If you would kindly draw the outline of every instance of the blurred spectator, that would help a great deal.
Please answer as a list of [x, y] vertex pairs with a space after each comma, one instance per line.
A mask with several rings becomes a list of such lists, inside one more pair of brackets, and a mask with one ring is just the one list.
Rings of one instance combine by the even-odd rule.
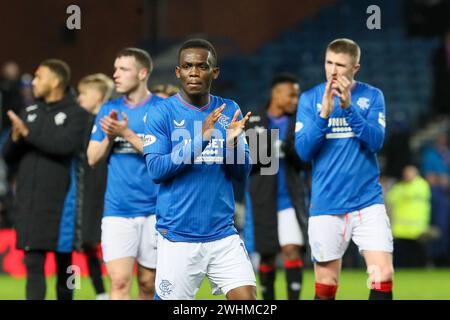
[[35, 101], [33, 96], [32, 85], [32, 75], [26, 73], [22, 75], [21, 80], [21, 94], [23, 99], [24, 105], [24, 106], [28, 106], [34, 104]]
[[430, 217], [430, 199], [431, 195], [429, 186], [425, 179], [420, 176], [416, 167], [412, 166], [406, 166], [403, 171], [403, 177], [402, 181], [396, 183], [388, 193], [386, 198], [391, 218], [392, 228], [394, 239], [394, 265], [397, 267], [422, 267], [426, 265], [426, 250], [421, 238], [429, 229]]
[[450, 212], [449, 189], [450, 165], [450, 148], [448, 142], [448, 133], [442, 132], [436, 138], [434, 144], [426, 148], [422, 155], [422, 172], [429, 183], [431, 187], [432, 196], [431, 209], [432, 216], [431, 221], [432, 225], [436, 226], [440, 231], [441, 236], [436, 242], [432, 243], [430, 250], [433, 261], [437, 266], [450, 264]]
[[2, 136], [0, 142], [2, 145], [7, 135], [7, 130], [12, 126], [8, 119], [6, 115], [8, 110], [11, 110], [18, 114], [24, 106], [24, 103], [22, 98], [21, 91], [20, 70], [18, 64], [12, 61], [9, 61], [4, 64], [1, 69], [0, 78], [0, 85], [1, 99], [0, 103], [1, 111], [1, 126]]
[[449, 0], [410, 0], [405, 2], [406, 6], [407, 26], [409, 35], [414, 36], [426, 36], [431, 37], [443, 34], [448, 26], [450, 8], [449, 7]]
[[448, 141], [448, 132], [440, 132], [437, 136], [433, 144], [425, 149], [423, 154], [422, 163], [422, 170], [424, 174], [432, 185], [437, 184], [448, 186], [448, 179], [450, 175], [450, 151]]
[[[7, 116], [7, 112], [11, 110], [18, 114], [26, 105], [32, 105], [23, 99], [23, 83], [20, 78], [20, 70], [18, 65], [12, 61], [5, 63], [2, 67], [0, 77], [0, 126], [0, 150], [8, 139], [11, 124]], [[10, 186], [14, 183], [13, 179], [17, 169], [17, 164], [15, 163], [8, 166], [4, 163], [3, 159], [0, 159], [0, 227], [7, 228], [12, 227], [12, 222], [10, 213], [13, 200], [13, 191]], [[30, 82], [30, 88], [31, 86], [31, 79]]]
[[0, 157], [0, 228], [11, 228], [11, 222], [9, 218], [10, 201], [8, 201], [12, 198], [8, 196], [9, 188], [7, 177], [7, 167], [2, 157]]
[[411, 162], [412, 157], [410, 144], [411, 132], [407, 119], [397, 114], [390, 125], [389, 136], [386, 140], [382, 153], [386, 156], [386, 162], [383, 174], [389, 177], [395, 178], [398, 180], [402, 178], [402, 174], [403, 168]]
[[450, 30], [449, 28], [441, 45], [437, 48], [432, 59], [434, 82], [433, 102], [432, 104], [434, 113], [442, 115], [450, 115], [450, 92], [449, 88], [450, 82]]
[[150, 91], [156, 95], [163, 98], [167, 98], [174, 95], [178, 93], [180, 89], [176, 86], [169, 84], [160, 84], [153, 87], [152, 87]]

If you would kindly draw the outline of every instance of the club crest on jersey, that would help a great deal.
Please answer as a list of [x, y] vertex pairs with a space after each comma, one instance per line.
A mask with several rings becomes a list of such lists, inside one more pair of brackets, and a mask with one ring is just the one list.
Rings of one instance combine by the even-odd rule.
[[357, 101], [357, 105], [363, 110], [367, 110], [368, 109], [370, 105], [369, 102], [370, 100], [368, 98], [364, 97], [360, 97]]
[[159, 283], [159, 288], [162, 296], [167, 296], [171, 294], [173, 290], [173, 285], [170, 281], [166, 280], [162, 280], [160, 284]]
[[317, 111], [319, 111], [319, 113], [322, 109], [322, 104], [318, 103], [316, 105]]
[[223, 115], [221, 115], [218, 120], [217, 122], [226, 130], [229, 125], [229, 121], [230, 117]]
[[28, 114], [27, 117], [27, 122], [32, 123], [30, 122], [34, 122], [37, 117], [37, 114]]
[[97, 130], [97, 126], [94, 124], [92, 128], [91, 134], [95, 133]]
[[61, 112], [60, 112], [56, 114], [54, 118], [55, 124], [58, 126], [63, 125], [67, 116], [65, 113]]
[[178, 122], [175, 120], [173, 120], [174, 124], [176, 128], [184, 128], [185, 124], [185, 120], [184, 119], [182, 120], [179, 122]]
[[295, 127], [295, 132], [299, 132], [304, 126], [305, 125], [301, 122], [296, 122]]
[[156, 140], [157, 140], [155, 136], [151, 135], [145, 135], [143, 138], [143, 146], [145, 147], [150, 145], [156, 142]]

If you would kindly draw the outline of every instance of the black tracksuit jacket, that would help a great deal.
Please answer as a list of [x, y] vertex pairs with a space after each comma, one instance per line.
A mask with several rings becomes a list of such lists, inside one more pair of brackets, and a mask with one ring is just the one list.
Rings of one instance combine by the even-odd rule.
[[80, 151], [83, 144], [83, 138], [88, 122], [88, 113], [79, 106], [74, 95], [68, 89], [63, 99], [57, 102], [48, 104], [43, 101], [39, 101], [34, 105], [27, 107], [19, 115], [29, 129], [29, 136], [14, 143], [10, 138], [3, 149], [6, 163], [18, 166], [13, 213], [13, 220], [17, 234], [17, 248], [28, 250], [48, 250], [53, 251], [57, 249], [60, 230], [60, 221], [66, 195], [69, 187], [71, 162]]

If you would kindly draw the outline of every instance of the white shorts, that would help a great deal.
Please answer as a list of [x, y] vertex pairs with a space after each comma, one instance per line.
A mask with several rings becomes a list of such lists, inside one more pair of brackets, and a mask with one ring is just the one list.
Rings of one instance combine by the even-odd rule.
[[147, 217], [136, 217], [132, 218], [116, 217], [103, 217], [101, 228], [102, 228], [101, 241], [103, 255], [103, 259], [106, 263], [113, 260], [129, 257], [135, 258], [139, 265], [151, 269], [156, 269], [157, 249], [157, 232], [155, 228], [156, 220], [155, 214]]
[[215, 241], [201, 243], [181, 242], [171, 242], [158, 234], [158, 253], [155, 285], [157, 294], [161, 300], [193, 300], [205, 276], [209, 279], [212, 290], [212, 294], [216, 295], [222, 293], [226, 295], [230, 290], [247, 285], [256, 286], [256, 281], [251, 262], [243, 242], [237, 234]]
[[290, 244], [301, 246], [305, 245], [304, 244], [304, 239], [296, 214], [295, 210], [293, 208], [289, 208], [280, 211], [279, 210], [277, 214], [278, 220], [278, 237], [280, 246], [284, 246]]
[[351, 238], [358, 247], [361, 254], [362, 251], [374, 251], [393, 252], [393, 240], [389, 218], [386, 213], [385, 205], [380, 204], [376, 204], [360, 210], [348, 213], [344, 215], [322, 215], [310, 217], [309, 220], [308, 232], [313, 262], [325, 262], [335, 260], [342, 258], [348, 246]]

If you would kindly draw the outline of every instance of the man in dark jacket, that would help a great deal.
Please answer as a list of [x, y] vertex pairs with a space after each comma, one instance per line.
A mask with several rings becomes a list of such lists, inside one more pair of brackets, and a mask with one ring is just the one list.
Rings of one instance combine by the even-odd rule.
[[[295, 300], [299, 298], [302, 281], [302, 268], [303, 264], [302, 253], [305, 240], [303, 236], [306, 230], [306, 215], [304, 201], [304, 187], [300, 178], [300, 170], [306, 169], [306, 164], [302, 163], [296, 154], [294, 146], [295, 114], [299, 92], [298, 80], [292, 75], [282, 74], [273, 78], [271, 99], [268, 105], [250, 118], [247, 132], [252, 159], [256, 160], [253, 166], [249, 189], [254, 226], [255, 249], [261, 256], [259, 271], [263, 298], [267, 300], [274, 300], [275, 261], [277, 253], [281, 251], [284, 263], [288, 288], [288, 299]], [[277, 131], [279, 136], [273, 136]]]
[[27, 276], [26, 295], [27, 299], [44, 299], [46, 291], [44, 268], [46, 252], [54, 251], [58, 270], [57, 291], [58, 299], [72, 299], [73, 287], [69, 282], [71, 259], [71, 253], [61, 253], [60, 247], [65, 245], [61, 227], [67, 223], [62, 217], [64, 203], [70, 184], [70, 171], [73, 159], [82, 146], [84, 133], [88, 115], [78, 104], [74, 95], [67, 89], [70, 76], [70, 70], [67, 64], [60, 60], [50, 59], [42, 62], [36, 70], [33, 82], [33, 93], [38, 100], [36, 104], [28, 107], [18, 116], [12, 111], [7, 112], [12, 124], [11, 135], [4, 150], [7, 163], [18, 163], [17, 188], [14, 209], [14, 222], [17, 234], [17, 248], [25, 250], [25, 264], [27, 268]]

